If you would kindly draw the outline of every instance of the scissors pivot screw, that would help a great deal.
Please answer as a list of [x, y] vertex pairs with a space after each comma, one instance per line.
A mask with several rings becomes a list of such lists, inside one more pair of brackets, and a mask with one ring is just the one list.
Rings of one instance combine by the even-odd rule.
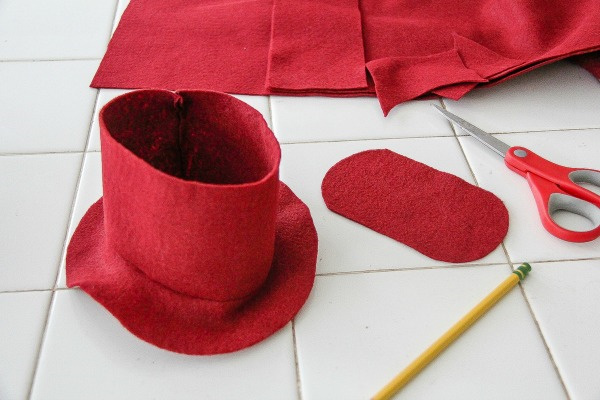
[[528, 153], [524, 150], [522, 149], [518, 149], [514, 151], [514, 155], [521, 158], [526, 157]]

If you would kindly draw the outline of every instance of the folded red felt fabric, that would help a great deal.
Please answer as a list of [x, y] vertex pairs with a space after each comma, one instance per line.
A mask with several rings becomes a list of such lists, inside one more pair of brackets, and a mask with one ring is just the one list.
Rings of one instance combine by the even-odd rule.
[[335, 164], [327, 173], [322, 182], [323, 199], [330, 210], [411, 247], [427, 256], [437, 260], [454, 263], [474, 261], [487, 255], [501, 243], [508, 230], [508, 212], [502, 201], [494, 195], [455, 176], [435, 169], [389, 150], [370, 150], [355, 154]]
[[127, 93], [108, 103], [100, 113], [102, 155], [103, 197], [90, 208], [78, 226], [68, 247], [66, 260], [67, 286], [78, 286], [110, 311], [128, 329], [140, 338], [165, 349], [188, 354], [210, 354], [234, 351], [251, 345], [269, 336], [290, 321], [306, 300], [314, 280], [317, 250], [317, 235], [308, 209], [279, 179], [280, 147], [260, 113], [231, 96], [216, 92], [147, 90]]
[[[593, 0], [570, 2], [559, 0], [526, 0], [515, 2], [500, 2], [493, 0], [441, 0], [434, 2], [411, 0], [246, 0], [242, 1], [220, 0], [131, 0], [110, 43], [92, 84], [96, 87], [144, 88], [208, 88], [232, 93], [346, 96], [377, 95], [385, 111], [402, 101], [434, 94], [457, 98], [478, 86], [492, 85], [540, 66], [560, 59], [600, 50], [600, 2]], [[439, 62], [442, 54], [453, 55], [447, 64]], [[600, 71], [588, 61], [589, 70], [600, 78]]]
[[367, 63], [367, 68], [373, 77], [376, 89], [384, 115], [387, 115], [394, 106], [405, 101], [421, 96], [433, 90], [443, 90], [458, 84], [468, 83], [487, 82], [487, 80], [478, 75], [473, 69], [466, 69], [456, 49], [445, 52], [423, 57], [405, 57], [383, 58]]

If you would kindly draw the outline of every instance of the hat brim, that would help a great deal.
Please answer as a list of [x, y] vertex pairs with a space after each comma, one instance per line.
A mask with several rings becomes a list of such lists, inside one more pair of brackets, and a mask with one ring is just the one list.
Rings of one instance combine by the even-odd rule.
[[101, 304], [120, 321], [125, 328], [140, 338], [159, 347], [179, 353], [203, 355], [231, 352], [250, 346], [264, 339], [286, 325], [300, 309], [307, 299], [314, 282], [318, 246], [316, 231], [308, 207], [282, 182], [280, 188], [274, 257], [269, 276], [257, 293], [242, 302], [230, 303], [196, 298], [176, 292], [152, 280], [113, 251], [106, 241], [102, 198], [90, 207], [74, 233], [68, 248], [66, 263], [67, 283], [69, 287], [78, 286]]

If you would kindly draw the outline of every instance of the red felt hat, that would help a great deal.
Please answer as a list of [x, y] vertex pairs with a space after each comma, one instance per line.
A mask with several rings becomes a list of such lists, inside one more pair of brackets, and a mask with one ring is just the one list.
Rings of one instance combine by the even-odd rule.
[[211, 354], [235, 351], [259, 342], [284, 326], [301, 309], [314, 283], [317, 248], [317, 235], [308, 209], [279, 178], [280, 146], [259, 112], [231, 96], [217, 92], [144, 90], [127, 93], [108, 103], [100, 113], [102, 156], [103, 197], [91, 207], [81, 221], [69, 244], [66, 261], [67, 286], [78, 286], [109, 310], [129, 330], [142, 339], [164, 349], [187, 354]]

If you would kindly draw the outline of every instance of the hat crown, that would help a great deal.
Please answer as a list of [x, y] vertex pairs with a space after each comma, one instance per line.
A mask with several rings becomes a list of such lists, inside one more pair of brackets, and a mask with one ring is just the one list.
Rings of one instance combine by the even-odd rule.
[[176, 92], [148, 90], [134, 92], [118, 97], [103, 108], [100, 118], [103, 169], [104, 211], [107, 241], [123, 259], [155, 281], [173, 290], [190, 296], [217, 301], [238, 301], [254, 294], [266, 279], [272, 262], [275, 238], [275, 223], [278, 199], [280, 146], [259, 112], [233, 97], [214, 92]]

